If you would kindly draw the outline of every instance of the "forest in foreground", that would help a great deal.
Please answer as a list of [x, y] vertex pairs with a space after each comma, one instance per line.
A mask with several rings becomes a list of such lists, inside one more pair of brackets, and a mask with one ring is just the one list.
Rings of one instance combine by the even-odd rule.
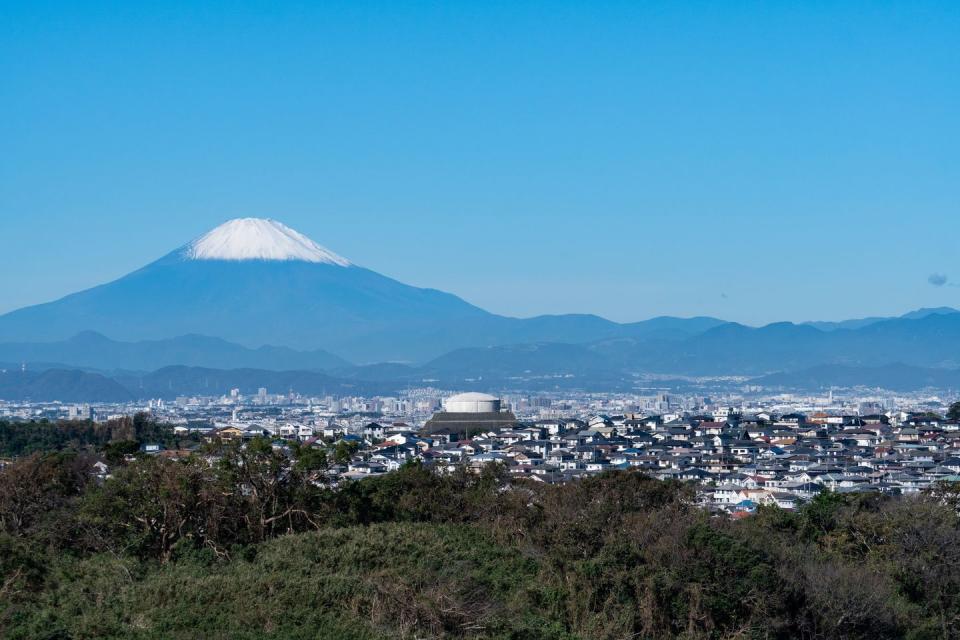
[[[0, 470], [0, 638], [500, 638], [504, 639], [685, 638], [951, 638], [960, 636], [960, 493], [952, 485], [912, 497], [824, 494], [794, 512], [761, 507], [754, 516], [737, 520], [711, 515], [694, 505], [691, 485], [653, 480], [638, 473], [616, 472], [557, 486], [510, 478], [502, 469], [439, 475], [414, 463], [387, 475], [330, 488], [323, 483], [325, 459], [309, 448], [284, 454], [263, 441], [201, 452], [182, 461], [119, 453], [146, 428], [155, 437], [157, 425], [125, 425], [126, 434], [100, 434], [82, 447], [63, 446], [18, 457]], [[99, 478], [90, 468], [107, 453], [113, 459], [110, 479]]]

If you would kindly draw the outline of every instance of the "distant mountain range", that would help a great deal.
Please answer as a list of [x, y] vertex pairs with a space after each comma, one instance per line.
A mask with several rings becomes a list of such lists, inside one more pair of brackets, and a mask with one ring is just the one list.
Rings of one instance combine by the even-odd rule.
[[856, 329], [821, 330], [807, 324], [778, 323], [756, 328], [728, 322], [682, 339], [642, 338], [616, 338], [575, 345], [541, 345], [534, 350], [529, 344], [462, 349], [425, 365], [425, 370], [445, 362], [444, 371], [472, 372], [473, 376], [511, 373], [515, 375], [528, 371], [543, 373], [571, 373], [581, 376], [591, 376], [601, 372], [681, 374], [691, 376], [743, 375], [756, 376], [779, 371], [791, 371], [827, 364], [875, 368], [895, 361], [918, 367], [951, 369], [960, 367], [960, 313], [937, 312], [880, 320]]
[[[824, 331], [831, 331], [837, 329], [858, 329], [879, 322], [892, 319], [888, 317], [866, 317], [868, 318], [853, 319], [833, 322], [829, 321], [811, 321], [802, 323]], [[934, 314], [944, 314], [957, 313], [959, 310], [949, 307], [938, 307], [934, 308], [923, 308], [898, 316], [902, 319], [919, 319]]]
[[583, 343], [538, 342], [456, 349], [419, 365], [385, 363], [357, 366], [323, 350], [303, 352], [284, 347], [247, 348], [220, 339], [193, 335], [161, 340], [119, 342], [89, 331], [64, 341], [48, 343], [0, 343], [0, 360], [13, 370], [25, 362], [30, 370], [78, 368], [113, 375], [126, 371], [135, 376], [173, 366], [226, 370], [299, 371], [321, 372], [354, 385], [357, 381], [407, 385], [440, 382], [451, 385], [478, 383], [507, 385], [511, 382], [547, 387], [551, 380], [563, 387], [619, 387], [634, 374], [661, 373], [694, 376], [740, 375], [751, 376], [804, 370], [823, 365], [840, 365], [851, 368], [876, 368], [894, 362], [920, 369], [948, 370], [960, 367], [960, 313], [943, 311], [910, 314], [904, 317], [878, 320], [861, 328], [824, 331], [807, 324], [778, 323], [756, 328], [726, 322], [683, 337], [685, 330], [651, 331], [648, 338], [611, 338]]
[[876, 366], [896, 362], [925, 367], [946, 368], [960, 367], [960, 313], [952, 312], [881, 320], [856, 329], [835, 329], [827, 332], [806, 324], [776, 323], [757, 328], [731, 323], [723, 324], [679, 342], [621, 340], [595, 344], [590, 347], [607, 355], [613, 364], [632, 370], [697, 375], [721, 375], [728, 374], [757, 375], [777, 371], [802, 369], [821, 364], [841, 364], [853, 366]]
[[[877, 370], [893, 362], [919, 371], [960, 369], [960, 312], [950, 307], [922, 309], [894, 318], [871, 317], [839, 322], [776, 323], [755, 328], [708, 317], [685, 318], [661, 317], [634, 323], [615, 323], [593, 315], [560, 315], [518, 319], [491, 314], [449, 293], [412, 287], [356, 265], [278, 222], [258, 219], [232, 220], [139, 270], [110, 283], [51, 302], [0, 315], [0, 362], [28, 364], [28, 371], [75, 368], [104, 375], [132, 393], [220, 391], [227, 378], [210, 371], [257, 371], [256, 375], [231, 373], [229, 385], [258, 378], [257, 386], [280, 389], [302, 384], [302, 391], [339, 385], [372, 387], [422, 384], [524, 386], [542, 388], [622, 388], [639, 374], [766, 376], [778, 372], [827, 372], [826, 366]], [[298, 372], [296, 376], [279, 378], [268, 372]], [[924, 373], [925, 379], [949, 381], [949, 377]], [[206, 370], [202, 385], [192, 372]]]
[[757, 378], [749, 382], [771, 389], [778, 388], [804, 390], [825, 390], [833, 387], [842, 388], [862, 387], [887, 389], [897, 391], [914, 391], [926, 388], [960, 390], [960, 369], [937, 369], [909, 366], [900, 362], [876, 367], [857, 367], [842, 365], [821, 365], [794, 372], [781, 372]]
[[[562, 387], [614, 388], [636, 373], [662, 373], [695, 376], [739, 375], [759, 376], [774, 372], [805, 370], [824, 365], [841, 365], [854, 370], [879, 367], [895, 362], [920, 369], [948, 370], [960, 367], [960, 313], [938, 312], [876, 321], [861, 328], [823, 331], [807, 324], [776, 323], [758, 329], [728, 322], [685, 337], [681, 332], [651, 332], [649, 338], [611, 338], [579, 344], [540, 342], [456, 349], [420, 365], [385, 363], [357, 366], [323, 350], [303, 352], [284, 347], [247, 348], [220, 339], [193, 335], [161, 340], [119, 342], [89, 331], [64, 341], [48, 343], [0, 343], [0, 359], [12, 370], [27, 362], [29, 370], [77, 368], [114, 375], [124, 370], [136, 374], [174, 366], [226, 370], [299, 371], [323, 372], [347, 383], [374, 382], [395, 385], [419, 385], [427, 381], [463, 386], [475, 383], [507, 385], [511, 382], [549, 388], [551, 380]], [[136, 387], [145, 391], [154, 387]]]
[[[172, 399], [181, 396], [221, 396], [236, 388], [246, 395], [252, 395], [262, 386], [272, 394], [292, 392], [310, 396], [393, 395], [408, 387], [422, 385], [426, 380], [446, 388], [502, 391], [521, 389], [528, 391], [629, 391], [639, 389], [711, 390], [719, 387], [730, 388], [730, 382], [696, 382], [691, 379], [642, 379], [612, 371], [593, 371], [575, 374], [526, 372], [517, 376], [508, 370], [501, 373], [489, 368], [484, 375], [466, 375], [456, 370], [449, 372], [439, 368], [413, 368], [401, 364], [358, 368], [335, 375], [314, 371], [272, 371], [260, 369], [222, 369], [176, 366], [145, 373], [118, 372], [110, 376], [95, 372], [52, 368], [41, 371], [23, 371], [12, 369], [0, 372], [0, 399], [17, 401], [118, 402], [156, 398]], [[758, 385], [769, 391], [825, 391], [831, 388], [861, 387], [905, 392], [931, 388], [953, 393], [960, 392], [960, 369], [934, 369], [896, 363], [877, 367], [860, 367], [844, 365], [821, 365], [793, 372], [782, 372], [751, 378], [740, 384]]]
[[0, 370], [0, 399], [16, 401], [32, 400], [38, 401], [85, 402], [123, 402], [135, 399], [136, 395], [116, 381], [100, 374], [76, 370], [50, 369], [41, 372], [12, 370]]
[[251, 349], [216, 338], [197, 335], [186, 335], [168, 339], [131, 342], [114, 341], [94, 331], [85, 331], [66, 340], [46, 343], [0, 343], [0, 362], [59, 363], [88, 369], [152, 371], [167, 366], [180, 365], [221, 368], [256, 368], [278, 370], [302, 369], [315, 370], [333, 369], [348, 366], [347, 361], [324, 350], [316, 350], [303, 352], [284, 347], [265, 346]]

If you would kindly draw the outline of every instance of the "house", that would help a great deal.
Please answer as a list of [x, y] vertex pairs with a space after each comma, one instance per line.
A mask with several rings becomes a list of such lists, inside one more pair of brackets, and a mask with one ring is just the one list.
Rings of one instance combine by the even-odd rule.
[[243, 437], [244, 433], [239, 427], [233, 426], [228, 426], [212, 431], [205, 440], [212, 441], [216, 439], [224, 441], [230, 441], [239, 440]]
[[[91, 466], [90, 474], [99, 480], [104, 480], [110, 476], [109, 471], [109, 467], [105, 461], [101, 460], [96, 460]], [[2, 468], [1, 464], [0, 468]]]

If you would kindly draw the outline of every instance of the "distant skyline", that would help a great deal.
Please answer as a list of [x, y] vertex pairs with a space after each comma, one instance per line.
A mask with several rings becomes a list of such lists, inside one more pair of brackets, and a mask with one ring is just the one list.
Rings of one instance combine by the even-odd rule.
[[449, 291], [489, 311], [514, 316], [577, 312], [628, 322], [660, 315], [709, 315], [750, 324], [895, 315], [920, 307], [959, 306], [960, 158], [960, 4], [950, 2], [806, 4], [774, 3], [324, 3], [323, 7], [214, 2], [201, 5], [20, 2], [0, 6], [0, 140], [0, 313], [49, 300], [123, 276], [236, 216], [273, 217], [355, 263], [410, 284]]

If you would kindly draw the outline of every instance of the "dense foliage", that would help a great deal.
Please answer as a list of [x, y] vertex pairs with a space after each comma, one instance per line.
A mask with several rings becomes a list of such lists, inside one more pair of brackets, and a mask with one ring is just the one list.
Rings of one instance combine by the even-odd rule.
[[946, 414], [946, 419], [953, 421], [960, 421], [960, 401], [956, 401], [951, 404]]
[[175, 447], [179, 442], [170, 426], [153, 421], [147, 414], [139, 413], [131, 417], [124, 417], [98, 423], [88, 420], [58, 421], [52, 422], [47, 420], [23, 422], [0, 421], [0, 457], [15, 457], [32, 453], [82, 449], [97, 450], [109, 454], [124, 450], [122, 443], [133, 443], [139, 445], [148, 442], [158, 443]]
[[327, 457], [310, 448], [293, 449], [294, 463], [264, 440], [178, 461], [146, 456], [114, 467], [111, 479], [100, 481], [91, 473], [88, 453], [64, 452], [29, 455], [0, 470], [0, 636], [7, 638], [557, 638], [944, 638], [960, 636], [960, 495], [950, 487], [916, 498], [825, 494], [794, 514], [770, 507], [740, 521], [712, 516], [692, 504], [691, 486], [653, 480], [636, 473], [615, 472], [558, 487], [510, 479], [495, 465], [478, 475], [464, 472], [440, 476], [414, 464], [393, 473], [331, 489], [322, 480]]

